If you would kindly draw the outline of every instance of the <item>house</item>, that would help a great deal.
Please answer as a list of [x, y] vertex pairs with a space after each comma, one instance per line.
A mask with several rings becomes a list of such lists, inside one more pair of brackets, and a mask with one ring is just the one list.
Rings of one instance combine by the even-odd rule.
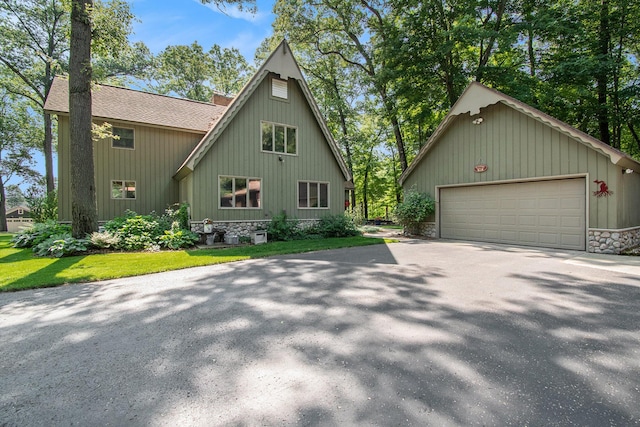
[[425, 228], [424, 234], [436, 238], [456, 239], [607, 253], [616, 253], [640, 244], [640, 164], [628, 156], [596, 139], [515, 99], [475, 82], [467, 88], [399, 180], [405, 191], [411, 188], [430, 194], [436, 201], [436, 212]]
[[[103, 85], [96, 86], [92, 97], [94, 122], [109, 122], [120, 139], [108, 138], [94, 143], [95, 173], [99, 221], [105, 221], [122, 214], [128, 209], [141, 213], [161, 212], [174, 202], [189, 203], [193, 231], [202, 231], [202, 220], [212, 220], [216, 227], [245, 235], [284, 211], [289, 217], [312, 221], [328, 214], [344, 212], [345, 192], [353, 188], [349, 171], [287, 43], [283, 41], [234, 99], [215, 96], [211, 103], [203, 103]], [[68, 82], [56, 77], [45, 105], [46, 111], [59, 115], [59, 220], [71, 220], [68, 97]]]
[[6, 210], [7, 231], [14, 233], [20, 231], [21, 228], [25, 227], [29, 227], [33, 222], [31, 217], [31, 213], [29, 208], [24, 206], [16, 206]]

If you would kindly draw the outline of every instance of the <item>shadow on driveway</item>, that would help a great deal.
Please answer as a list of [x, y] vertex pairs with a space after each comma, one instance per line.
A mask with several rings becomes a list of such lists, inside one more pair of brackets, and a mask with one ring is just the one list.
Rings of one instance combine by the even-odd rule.
[[234, 263], [100, 283], [0, 295], [0, 389], [0, 424], [11, 426], [46, 425], [591, 425], [632, 425], [640, 422], [640, 313], [640, 287], [637, 278], [577, 267], [547, 253], [534, 251], [491, 251], [481, 246], [412, 241], [394, 244]]

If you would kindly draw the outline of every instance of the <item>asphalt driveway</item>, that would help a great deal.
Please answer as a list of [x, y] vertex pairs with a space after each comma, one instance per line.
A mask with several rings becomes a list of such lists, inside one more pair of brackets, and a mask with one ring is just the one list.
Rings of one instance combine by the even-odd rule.
[[541, 250], [459, 242], [406, 240], [401, 243], [258, 260], [89, 284], [0, 295], [0, 426], [113, 425], [177, 426], [225, 425], [242, 426], [271, 425], [533, 425], [640, 425], [640, 258], [587, 255], [579, 252]]

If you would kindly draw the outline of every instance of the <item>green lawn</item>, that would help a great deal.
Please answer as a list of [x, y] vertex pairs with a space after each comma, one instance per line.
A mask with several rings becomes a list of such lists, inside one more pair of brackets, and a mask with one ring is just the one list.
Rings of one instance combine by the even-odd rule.
[[224, 249], [210, 249], [154, 252], [123, 252], [56, 258], [43, 258], [34, 256], [31, 249], [16, 249], [11, 246], [11, 234], [3, 233], [0, 237], [0, 291], [11, 291], [56, 286], [69, 283], [86, 282], [132, 276], [198, 266], [209, 265], [270, 256], [385, 243], [383, 239], [358, 237], [282, 242], [274, 242], [253, 246], [242, 246]]

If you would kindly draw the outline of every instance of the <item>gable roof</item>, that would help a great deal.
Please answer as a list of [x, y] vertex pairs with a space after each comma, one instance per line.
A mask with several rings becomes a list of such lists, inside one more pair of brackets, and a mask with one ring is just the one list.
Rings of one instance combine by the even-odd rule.
[[[92, 114], [95, 119], [115, 120], [205, 133], [212, 127], [223, 114], [227, 107], [219, 105], [154, 94], [120, 87], [105, 85], [94, 85], [92, 92]], [[52, 86], [45, 103], [44, 109], [49, 113], [67, 115], [69, 111], [69, 97], [68, 80], [60, 77], [55, 77]]]
[[478, 82], [472, 82], [465, 90], [439, 125], [408, 168], [404, 171], [399, 180], [400, 184], [404, 182], [430, 150], [437, 142], [439, 138], [454, 121], [457, 116], [468, 113], [472, 116], [479, 114], [481, 109], [498, 103], [502, 103], [558, 131], [575, 139], [608, 157], [613, 164], [640, 172], [640, 163], [630, 157], [624, 153], [589, 135], [520, 101], [494, 89], [488, 87]]
[[339, 149], [328, 128], [324, 118], [317, 105], [286, 40], [283, 40], [230, 104], [222, 116], [208, 132], [183, 163], [175, 174], [173, 178], [180, 179], [192, 172], [196, 166], [245, 104], [260, 84], [269, 73], [277, 74], [284, 80], [292, 78], [297, 81], [330, 148], [344, 176], [346, 181], [350, 181], [352, 177]]

